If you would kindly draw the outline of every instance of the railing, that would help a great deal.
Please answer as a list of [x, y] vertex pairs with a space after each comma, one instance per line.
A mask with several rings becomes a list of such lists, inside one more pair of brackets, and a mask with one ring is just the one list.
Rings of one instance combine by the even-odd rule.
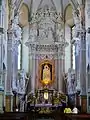
[[8, 113], [10, 112], [6, 113], [0, 114], [0, 120], [45, 120], [43, 119], [48, 120], [90, 120], [90, 114], [65, 114], [58, 112], [60, 111], [55, 111], [55, 112], [48, 114], [40, 114], [33, 112], [14, 112]]
[[45, 120], [43, 119], [48, 120], [68, 120], [66, 119], [64, 114], [59, 114], [61, 113], [57, 114], [59, 113], [44, 114], [40, 114], [33, 112], [25, 113], [21, 112], [23, 113], [17, 112], [12, 113], [14, 112], [10, 113], [6, 113], [0, 114], [0, 120]]

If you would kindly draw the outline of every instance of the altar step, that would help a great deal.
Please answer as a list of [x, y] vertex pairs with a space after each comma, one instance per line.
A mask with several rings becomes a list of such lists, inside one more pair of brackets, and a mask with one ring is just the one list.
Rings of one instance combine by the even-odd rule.
[[35, 120], [39, 120], [55, 120], [51, 118], [44, 119], [46, 118], [42, 118], [38, 119]]

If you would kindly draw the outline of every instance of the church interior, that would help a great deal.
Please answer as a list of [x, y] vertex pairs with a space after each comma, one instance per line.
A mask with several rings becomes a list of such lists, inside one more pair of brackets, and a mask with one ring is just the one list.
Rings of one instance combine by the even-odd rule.
[[77, 106], [80, 112], [85, 113], [90, 113], [90, 70], [90, 38], [90, 14], [89, 16], [90, 8], [90, 0], [0, 0], [0, 113], [7, 112], [16, 112], [18, 109], [18, 112], [27, 112], [34, 111], [40, 113], [51, 113], [57, 110], [61, 111], [62, 105], [66, 106], [69, 105], [69, 107]]

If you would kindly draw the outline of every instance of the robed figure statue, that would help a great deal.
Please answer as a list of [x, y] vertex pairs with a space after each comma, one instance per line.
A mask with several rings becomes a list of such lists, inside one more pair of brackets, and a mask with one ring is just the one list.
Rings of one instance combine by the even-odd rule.
[[51, 80], [51, 75], [50, 66], [49, 68], [48, 64], [45, 64], [43, 70], [43, 80], [44, 84], [48, 84]]

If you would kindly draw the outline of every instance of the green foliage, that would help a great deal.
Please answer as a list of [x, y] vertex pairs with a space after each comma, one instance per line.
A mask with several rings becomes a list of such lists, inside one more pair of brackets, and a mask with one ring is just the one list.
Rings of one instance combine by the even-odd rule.
[[43, 107], [43, 109], [42, 107], [39, 113], [41, 114], [46, 113], [50, 113], [51, 112], [50, 108]]

